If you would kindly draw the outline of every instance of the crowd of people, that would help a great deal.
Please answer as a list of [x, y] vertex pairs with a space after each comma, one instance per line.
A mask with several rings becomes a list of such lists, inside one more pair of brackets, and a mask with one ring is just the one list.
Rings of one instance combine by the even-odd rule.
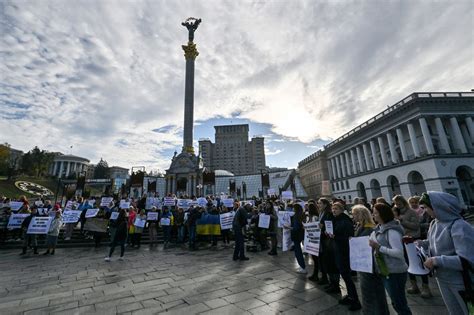
[[[128, 209], [120, 208], [118, 199], [105, 206], [100, 207], [100, 199], [93, 201], [80, 198], [69, 200], [72, 209], [81, 211], [78, 223], [65, 223], [63, 235], [65, 241], [70, 241], [77, 226], [83, 238], [93, 238], [97, 247], [105, 236], [110, 236], [110, 248], [105, 260], [110, 261], [116, 247], [120, 246], [120, 261], [124, 257], [126, 247], [140, 249], [143, 232], [148, 231], [150, 246], [156, 246], [158, 230], [163, 232], [164, 249], [172, 244], [188, 244], [189, 250], [196, 250], [198, 241], [208, 242], [212, 248], [220, 239], [225, 246], [229, 246], [231, 237], [235, 240], [233, 260], [247, 261], [245, 242], [247, 238], [247, 251], [268, 250], [270, 256], [277, 256], [283, 230], [290, 231], [293, 251], [301, 274], [308, 273], [307, 262], [310, 256], [313, 263], [312, 273], [307, 278], [320, 286], [329, 294], [341, 294], [341, 277], [348, 293], [338, 301], [352, 311], [362, 309], [364, 314], [389, 314], [386, 292], [390, 298], [393, 307], [398, 314], [412, 314], [405, 294], [418, 295], [426, 299], [432, 298], [428, 275], [419, 276], [408, 272], [408, 258], [404, 244], [415, 243], [421, 252], [427, 253], [423, 264], [435, 278], [444, 301], [450, 314], [469, 314], [465, 301], [472, 297], [472, 291], [466, 283], [474, 262], [474, 228], [462, 218], [460, 203], [455, 196], [441, 192], [429, 192], [406, 199], [399, 194], [388, 202], [383, 198], [374, 199], [369, 205], [363, 198], [356, 198], [350, 206], [342, 200], [322, 198], [305, 202], [284, 202], [275, 198], [240, 203], [236, 199], [232, 207], [224, 206], [219, 198], [207, 197], [206, 205], [192, 205], [185, 208], [176, 206], [147, 207], [146, 196], [137, 200], [131, 200]], [[63, 224], [61, 205], [45, 200], [30, 205], [26, 197], [21, 197], [22, 205], [16, 213], [29, 214], [21, 224], [21, 228], [12, 230], [7, 229], [8, 218], [12, 213], [8, 206], [10, 200], [3, 198], [0, 202], [0, 242], [23, 239], [22, 256], [30, 246], [34, 254], [38, 254], [37, 234], [28, 234], [28, 226], [34, 216], [53, 216], [45, 240], [47, 250], [44, 255], [54, 255], [57, 242]], [[368, 242], [373, 254], [373, 272], [358, 272], [360, 287], [359, 292], [354, 283], [355, 272], [350, 269], [350, 241], [351, 237], [368, 237]], [[198, 221], [205, 214], [217, 215], [234, 212], [232, 230], [220, 229], [220, 234], [198, 235], [197, 230]], [[305, 224], [318, 221], [320, 230], [319, 249], [318, 255], [304, 255], [302, 247], [305, 237]], [[100, 210], [95, 217], [109, 220], [107, 231], [87, 231], [87, 210], [95, 207]], [[291, 212], [291, 222], [279, 229], [279, 211]], [[270, 216], [269, 227], [261, 228], [259, 223], [261, 213]], [[47, 209], [38, 214], [38, 208]], [[405, 284], [409, 278], [408, 289]]]

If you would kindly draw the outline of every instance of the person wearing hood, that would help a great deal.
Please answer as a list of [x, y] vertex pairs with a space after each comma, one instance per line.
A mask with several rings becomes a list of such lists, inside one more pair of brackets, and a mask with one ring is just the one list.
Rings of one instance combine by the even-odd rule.
[[390, 297], [393, 307], [398, 314], [408, 315], [412, 314], [407, 302], [405, 291], [405, 287], [407, 279], [407, 274], [408, 266], [405, 260], [402, 238], [405, 233], [403, 228], [398, 221], [394, 220], [394, 215], [392, 209], [384, 204], [378, 203], [374, 205], [373, 212], [374, 219], [378, 224], [370, 236], [369, 240], [369, 244], [374, 251], [376, 272], [383, 277], [382, 281], [385, 288]]
[[420, 199], [420, 207], [427, 212], [430, 216], [434, 218], [428, 231], [428, 236], [427, 240], [417, 242], [417, 244], [429, 250], [430, 256], [424, 263], [427, 268], [433, 269], [443, 300], [447, 307], [450, 314], [469, 314], [466, 305], [458, 291], [465, 291], [462, 273], [463, 268], [461, 260], [465, 260], [470, 265], [474, 264], [474, 229], [468, 222], [464, 221], [461, 215], [461, 207], [458, 199], [454, 196], [448, 193], [431, 191], [427, 193], [423, 193]]

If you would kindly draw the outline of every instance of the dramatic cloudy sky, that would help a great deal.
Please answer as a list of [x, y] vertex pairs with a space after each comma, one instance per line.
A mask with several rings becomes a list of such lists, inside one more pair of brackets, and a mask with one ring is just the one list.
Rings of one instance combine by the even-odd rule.
[[174, 150], [181, 149], [184, 99], [184, 58], [181, 46], [187, 42], [187, 30], [179, 24], [189, 16], [203, 18], [194, 39], [200, 53], [196, 61], [195, 84], [195, 142], [202, 137], [214, 138], [213, 125], [250, 122], [250, 135], [264, 135], [268, 165], [290, 167], [325, 144], [415, 91], [467, 91], [474, 87], [474, 2], [470, 0], [438, 1], [219, 1], [142, 1], [108, 0], [12, 1], [0, 0], [0, 142], [8, 142], [15, 148], [27, 151], [36, 145], [43, 149], [81, 155], [95, 163], [102, 157], [114, 165], [126, 166], [145, 165], [149, 169], [166, 169]]

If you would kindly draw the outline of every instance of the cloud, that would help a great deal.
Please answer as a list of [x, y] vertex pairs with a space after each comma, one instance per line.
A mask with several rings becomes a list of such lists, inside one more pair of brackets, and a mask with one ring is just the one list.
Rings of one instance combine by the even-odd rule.
[[273, 151], [269, 149], [266, 146], [265, 148], [265, 154], [266, 156], [270, 156], [279, 154], [283, 152], [283, 150], [279, 149], [277, 149]]

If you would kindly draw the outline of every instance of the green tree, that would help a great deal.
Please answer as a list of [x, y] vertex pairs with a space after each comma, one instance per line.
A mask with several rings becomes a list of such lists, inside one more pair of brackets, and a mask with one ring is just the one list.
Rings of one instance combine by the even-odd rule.
[[10, 145], [7, 143], [3, 144], [0, 144], [0, 176], [7, 176], [9, 172], [10, 156], [11, 156], [10, 149]]
[[32, 150], [27, 153], [23, 155], [22, 162], [22, 168], [23, 172], [31, 176], [40, 177], [47, 175], [49, 166], [50, 166], [54, 159], [54, 154], [44, 150], [40, 150], [36, 145]]
[[94, 169], [94, 178], [97, 179], [104, 179], [109, 178], [110, 172], [110, 170], [106, 161], [101, 158], [101, 159]]

